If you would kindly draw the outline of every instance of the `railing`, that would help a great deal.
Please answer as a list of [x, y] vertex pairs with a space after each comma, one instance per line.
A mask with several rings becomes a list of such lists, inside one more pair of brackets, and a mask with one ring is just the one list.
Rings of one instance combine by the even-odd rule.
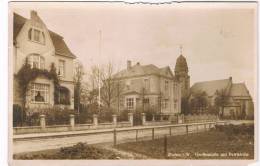
[[[147, 126], [140, 128], [119, 129], [114, 129], [113, 132], [113, 146], [117, 145], [120, 141], [119, 139], [118, 138], [118, 134], [131, 131], [135, 133], [135, 138], [130, 138], [122, 140], [121, 141], [122, 142], [136, 141], [145, 140], [153, 140], [156, 138], [175, 135], [186, 134], [199, 132], [206, 131], [218, 124], [225, 124], [228, 122], [222, 121], [217, 121], [213, 122], [194, 123], [186, 124], [177, 124], [173, 125], [155, 126]], [[144, 135], [144, 131], [146, 132]]]

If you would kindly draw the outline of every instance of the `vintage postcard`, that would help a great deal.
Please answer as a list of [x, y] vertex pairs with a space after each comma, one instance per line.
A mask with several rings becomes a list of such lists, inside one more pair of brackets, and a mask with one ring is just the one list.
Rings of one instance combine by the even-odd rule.
[[9, 161], [12, 166], [36, 164], [41, 165], [142, 165], [146, 164], [153, 165], [204, 165], [247, 165], [257, 161], [258, 143], [256, 138], [257, 116], [257, 2], [208, 2], [156, 3], [97, 2], [9, 2], [9, 82], [10, 86], [9, 113]]

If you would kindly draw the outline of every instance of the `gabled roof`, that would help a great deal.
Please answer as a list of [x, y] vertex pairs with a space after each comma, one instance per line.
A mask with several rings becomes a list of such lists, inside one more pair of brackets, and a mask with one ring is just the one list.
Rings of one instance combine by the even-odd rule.
[[[72, 58], [76, 58], [76, 57], [70, 50], [63, 39], [63, 37], [52, 31], [48, 30], [52, 41], [55, 48], [55, 54]], [[15, 13], [14, 12], [13, 25], [13, 41], [15, 42], [17, 36], [21, 30], [23, 26], [27, 20], [27, 19]]]
[[232, 86], [230, 92], [230, 96], [235, 97], [235, 96], [244, 97], [250, 97], [250, 96], [249, 92], [245, 84], [243, 83], [236, 83], [232, 84]]
[[137, 76], [152, 75], [152, 74], [157, 75], [168, 77], [169, 77], [169, 73], [173, 79], [174, 77], [169, 67], [158, 68], [158, 67], [152, 64], [147, 65], [143, 65], [137, 64], [128, 69], [125, 69], [117, 73], [112, 77], [116, 78], [120, 78], [133, 77]]
[[231, 84], [231, 80], [229, 79], [224, 79], [220, 80], [215, 80], [211, 81], [199, 82], [195, 83], [191, 88], [191, 93], [195, 93], [200, 91], [201, 92], [206, 92], [208, 96], [213, 96], [217, 90], [223, 90], [221, 89], [225, 90], [228, 86], [230, 82]]

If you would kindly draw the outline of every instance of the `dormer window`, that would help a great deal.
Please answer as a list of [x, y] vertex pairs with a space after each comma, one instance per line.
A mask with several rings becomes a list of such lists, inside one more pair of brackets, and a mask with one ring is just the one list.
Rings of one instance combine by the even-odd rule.
[[45, 36], [43, 31], [35, 28], [30, 28], [28, 32], [28, 39], [31, 41], [43, 44], [45, 44]]
[[45, 59], [41, 56], [38, 54], [32, 54], [30, 55], [29, 55], [28, 59], [28, 63], [30, 64], [32, 68], [44, 69], [45, 67]]

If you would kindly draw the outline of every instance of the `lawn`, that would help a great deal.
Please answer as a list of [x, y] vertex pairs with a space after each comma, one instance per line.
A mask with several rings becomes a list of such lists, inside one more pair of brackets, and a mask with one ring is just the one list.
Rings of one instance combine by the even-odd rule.
[[230, 125], [226, 126], [218, 126], [210, 131], [199, 133], [195, 133], [187, 135], [183, 135], [167, 137], [167, 156], [164, 155], [164, 140], [163, 138], [147, 141], [134, 142], [130, 143], [125, 143], [117, 145], [117, 148], [121, 150], [142, 154], [150, 157], [156, 159], [166, 159], [164, 158], [173, 159], [254, 159], [254, 130], [253, 125], [241, 125], [239, 126]]

